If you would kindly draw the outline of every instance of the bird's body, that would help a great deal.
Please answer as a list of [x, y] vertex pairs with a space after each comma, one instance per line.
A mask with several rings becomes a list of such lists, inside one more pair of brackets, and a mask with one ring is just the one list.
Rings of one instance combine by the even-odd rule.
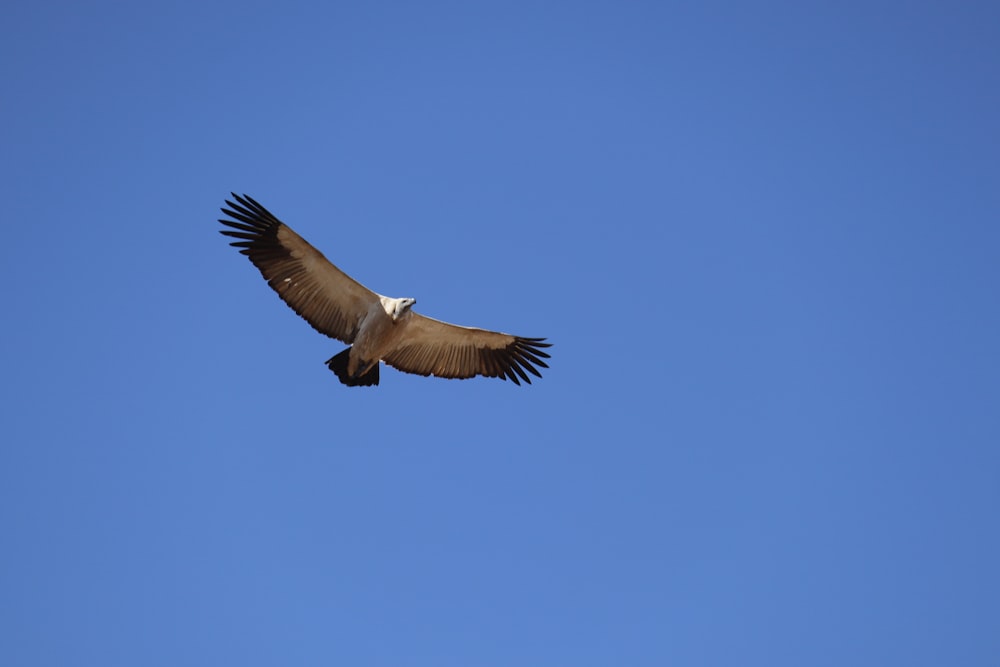
[[[350, 349], [349, 362], [347, 366], [348, 376], [360, 376], [366, 373], [392, 350], [405, 335], [406, 328], [412, 316], [412, 311], [405, 303], [406, 299], [397, 299], [381, 296], [378, 300], [372, 302], [362, 319], [358, 332]], [[396, 315], [396, 311], [401, 311], [400, 315]]]
[[541, 349], [551, 346], [541, 338], [524, 338], [498, 332], [449, 324], [418, 314], [411, 309], [416, 299], [386, 297], [369, 290], [333, 265], [316, 249], [250, 197], [233, 195], [235, 202], [227, 200], [228, 209], [221, 210], [233, 219], [220, 219], [221, 223], [231, 228], [220, 233], [240, 240], [231, 243], [247, 255], [271, 286], [285, 302], [319, 332], [352, 345], [325, 363], [348, 386], [378, 385], [380, 360], [404, 372], [450, 378], [468, 378], [478, 375], [531, 383], [526, 371], [541, 378], [536, 366], [548, 368], [543, 359], [550, 356]]

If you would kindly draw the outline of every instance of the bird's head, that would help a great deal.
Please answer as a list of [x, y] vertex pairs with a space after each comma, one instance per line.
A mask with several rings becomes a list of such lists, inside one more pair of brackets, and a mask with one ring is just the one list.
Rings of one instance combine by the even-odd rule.
[[398, 321], [416, 302], [416, 298], [404, 298], [394, 299], [391, 312], [389, 313], [393, 320], [394, 321]]

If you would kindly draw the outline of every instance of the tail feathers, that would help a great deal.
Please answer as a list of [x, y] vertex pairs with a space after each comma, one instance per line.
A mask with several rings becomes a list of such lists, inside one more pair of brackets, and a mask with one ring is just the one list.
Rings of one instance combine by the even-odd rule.
[[339, 380], [344, 384], [348, 386], [370, 386], [379, 384], [379, 363], [376, 362], [368, 372], [360, 377], [354, 378], [348, 374], [348, 364], [351, 348], [349, 347], [325, 362], [329, 369], [336, 374]]

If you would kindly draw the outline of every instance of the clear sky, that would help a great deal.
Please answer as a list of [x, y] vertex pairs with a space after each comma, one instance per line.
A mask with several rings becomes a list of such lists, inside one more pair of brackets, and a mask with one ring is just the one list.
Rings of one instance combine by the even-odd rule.
[[[396, 667], [730, 665], [775, 666], [996, 665], [1000, 649], [1000, 5], [994, 2], [429, 2], [13, 3], [0, 23], [0, 181], [4, 242], [0, 470], [0, 664], [15, 666], [340, 665]], [[486, 379], [449, 381], [384, 370], [377, 389], [345, 388], [322, 364], [344, 345], [316, 334], [272, 293], [255, 269], [218, 234], [218, 209], [232, 190], [255, 197], [361, 282], [384, 294], [416, 297], [418, 311], [444, 320], [551, 339], [551, 368], [530, 387]]]

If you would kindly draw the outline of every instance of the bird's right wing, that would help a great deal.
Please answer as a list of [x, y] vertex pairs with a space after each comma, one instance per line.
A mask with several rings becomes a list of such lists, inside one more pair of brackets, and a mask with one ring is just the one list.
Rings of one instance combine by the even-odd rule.
[[543, 359], [551, 356], [542, 349], [552, 346], [542, 338], [527, 338], [499, 332], [450, 324], [412, 312], [405, 325], [404, 334], [394, 349], [383, 357], [387, 364], [405, 372], [426, 376], [431, 375], [446, 378], [469, 378], [479, 375], [509, 380], [520, 386], [519, 378], [530, 384], [529, 373], [541, 377], [536, 367], [549, 368]]
[[223, 208], [221, 212], [233, 219], [218, 220], [233, 230], [221, 230], [222, 234], [239, 240], [229, 244], [239, 248], [259, 270], [268, 283], [289, 306], [319, 332], [349, 344], [353, 342], [362, 320], [373, 302], [378, 301], [379, 296], [353, 279], [327, 260], [320, 252], [253, 199], [245, 195], [241, 197], [233, 193], [236, 202], [225, 200], [230, 209]]

